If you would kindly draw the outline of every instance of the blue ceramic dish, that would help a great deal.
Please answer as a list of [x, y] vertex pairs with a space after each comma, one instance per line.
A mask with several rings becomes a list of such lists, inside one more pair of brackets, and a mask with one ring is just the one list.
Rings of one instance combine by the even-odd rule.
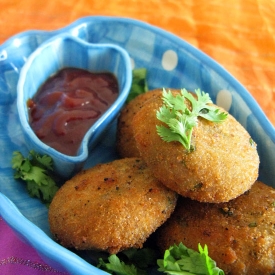
[[[132, 75], [131, 61], [127, 52], [119, 46], [108, 44], [92, 44], [73, 36], [62, 33], [51, 38], [36, 49], [27, 60], [20, 73], [17, 88], [17, 105], [20, 122], [27, 147], [41, 154], [46, 154], [52, 157], [55, 171], [64, 178], [68, 178], [81, 169], [88, 156], [90, 150], [94, 148], [99, 138], [107, 127], [118, 114], [128, 96], [131, 87]], [[61, 153], [53, 148], [42, 142], [36, 135], [30, 126], [29, 121], [29, 115], [27, 105], [27, 101], [35, 95], [40, 87], [48, 78], [56, 73], [60, 70], [69, 67], [84, 69], [93, 72], [109, 72], [115, 75], [118, 81], [119, 87], [119, 94], [117, 99], [110, 107], [96, 122], [89, 130], [84, 137], [76, 156], [72, 156]]]
[[[53, 32], [37, 31], [24, 32], [11, 38], [0, 47], [0, 114], [0, 143], [2, 150], [0, 157], [0, 213], [3, 218], [17, 233], [19, 237], [34, 247], [47, 263], [61, 271], [66, 271], [71, 274], [92, 275], [101, 275], [106, 273], [92, 266], [89, 258], [82, 254], [80, 256], [62, 247], [52, 240], [47, 220], [47, 208], [35, 199], [29, 198], [22, 183], [14, 180], [10, 161], [13, 150], [27, 151], [19, 123], [16, 102], [17, 95], [16, 90], [19, 73], [27, 58], [41, 43], [58, 34], [67, 33], [90, 43], [111, 43], [123, 47], [129, 54], [135, 67], [145, 67], [148, 71], [148, 83], [150, 89], [161, 87], [184, 88], [191, 90], [199, 88], [210, 94], [212, 100], [226, 109], [247, 129], [258, 146], [258, 151], [261, 159], [259, 179], [271, 186], [275, 187], [275, 130], [255, 101], [244, 87], [218, 64], [203, 53], [179, 38], [158, 28], [145, 23], [129, 19], [113, 17], [89, 17], [83, 18], [64, 28]], [[96, 148], [92, 151], [85, 163], [85, 167], [93, 166], [97, 163], [110, 161], [116, 158], [114, 146], [115, 142], [116, 123], [114, 122], [108, 127], [107, 131]]]

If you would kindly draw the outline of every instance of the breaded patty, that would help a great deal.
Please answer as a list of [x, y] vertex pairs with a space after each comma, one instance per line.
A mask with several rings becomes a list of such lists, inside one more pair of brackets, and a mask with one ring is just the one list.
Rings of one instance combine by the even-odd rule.
[[[162, 105], [162, 101], [159, 97], [146, 102], [139, 112], [134, 116], [132, 125], [137, 146], [143, 159], [152, 171], [156, 178], [163, 182], [166, 186], [184, 196], [203, 202], [215, 202], [215, 203], [228, 201], [242, 194], [249, 189], [256, 180], [258, 176], [259, 158], [255, 144], [244, 127], [229, 114], [225, 121], [221, 123], [211, 122], [203, 118], [198, 117], [198, 125], [193, 129], [192, 138], [192, 143], [195, 150], [189, 153], [180, 142], [169, 142], [163, 141], [157, 133], [156, 126], [163, 124], [156, 118], [156, 113]], [[223, 108], [218, 107], [221, 111], [226, 112]]]
[[160, 225], [164, 223], [171, 214], [175, 207], [177, 198], [177, 194], [167, 188], [152, 176], [150, 171], [142, 160], [135, 158], [127, 158], [104, 164], [100, 164], [87, 170], [82, 171], [64, 184], [59, 190], [55, 196], [49, 208], [49, 218], [50, 230], [57, 240], [65, 247], [73, 247], [79, 250], [98, 250], [107, 251], [111, 253], [116, 253], [122, 250], [132, 247], [140, 248], [151, 233], [155, 231]]
[[155, 89], [139, 95], [128, 103], [128, 104], [124, 106], [118, 118], [117, 129], [117, 133], [116, 138], [117, 136], [116, 145], [117, 151], [120, 157], [140, 157], [140, 154], [137, 148], [133, 133], [132, 124], [132, 120], [134, 116], [142, 107], [144, 103], [148, 100], [153, 97], [162, 95], [162, 89]]
[[177, 206], [170, 219], [156, 232], [158, 245], [163, 251], [172, 245], [182, 243], [188, 247], [197, 250], [198, 242], [203, 246], [207, 243], [210, 257], [216, 261], [217, 265], [224, 270], [226, 274], [237, 275], [269, 275], [275, 272], [275, 189], [260, 182], [256, 182], [249, 191], [237, 198], [226, 203], [213, 204], [209, 203], [202, 203], [185, 198], [179, 198]]

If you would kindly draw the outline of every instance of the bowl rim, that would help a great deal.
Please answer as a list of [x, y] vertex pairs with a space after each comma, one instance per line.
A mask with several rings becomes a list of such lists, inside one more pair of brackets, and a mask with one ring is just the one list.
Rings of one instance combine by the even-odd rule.
[[[38, 46], [30, 55], [20, 71], [17, 87], [17, 108], [19, 116], [19, 120], [23, 131], [33, 142], [38, 147], [44, 152], [51, 156], [70, 163], [77, 163], [84, 162], [87, 158], [89, 154], [89, 142], [95, 132], [99, 130], [102, 123], [121, 106], [123, 105], [126, 100], [130, 90], [132, 81], [132, 65], [130, 57], [127, 51], [121, 47], [117, 45], [109, 43], [90, 43], [72, 35], [67, 33], [61, 33], [56, 35], [55, 35]], [[85, 48], [90, 49], [111, 49], [119, 53], [125, 66], [125, 82], [123, 87], [120, 87], [120, 91], [116, 99], [109, 107], [89, 129], [84, 136], [81, 143], [77, 155], [67, 155], [51, 147], [39, 139], [32, 129], [28, 121], [25, 110], [26, 108], [24, 98], [24, 90], [23, 88], [27, 73], [32, 63], [40, 54], [44, 49], [51, 46], [56, 43], [63, 43], [68, 40], [71, 40]], [[45, 80], [49, 77], [48, 75]]]

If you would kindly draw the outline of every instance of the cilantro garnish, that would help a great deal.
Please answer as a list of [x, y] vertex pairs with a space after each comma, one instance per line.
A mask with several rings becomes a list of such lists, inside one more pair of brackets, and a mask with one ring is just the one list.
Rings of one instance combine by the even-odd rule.
[[21, 179], [26, 182], [26, 187], [28, 192], [31, 197], [36, 197], [40, 199], [44, 203], [48, 206], [55, 194], [58, 188], [51, 174], [53, 170], [53, 162], [51, 157], [47, 155], [40, 155], [31, 149], [28, 156], [25, 157], [18, 151], [13, 152], [12, 167], [15, 171], [14, 176], [15, 179]]
[[[157, 131], [160, 136], [164, 141], [168, 142], [177, 141], [181, 143], [187, 150], [187, 151], [191, 151], [191, 140], [193, 128], [197, 125], [198, 117], [202, 117], [210, 121], [217, 122], [221, 122], [225, 120], [228, 115], [224, 112], [220, 112], [220, 110], [213, 105], [209, 105], [212, 101], [208, 93], [202, 92], [198, 89], [194, 90], [198, 98], [196, 98], [190, 93], [185, 89], [181, 89], [181, 94], [174, 96], [169, 89], [168, 93], [164, 88], [163, 91], [163, 104], [157, 112], [157, 119], [165, 123], [168, 127], [161, 125], [157, 125]], [[191, 105], [189, 109], [187, 102]]]
[[132, 78], [132, 83], [131, 87], [130, 92], [126, 101], [127, 104], [129, 102], [137, 96], [148, 91], [147, 81], [146, 78], [147, 74], [147, 70], [144, 68], [137, 68], [139, 69], [134, 69], [132, 72], [133, 77]]
[[206, 244], [203, 249], [200, 244], [198, 246], [199, 252], [188, 248], [181, 243], [177, 247], [177, 245], [172, 246], [167, 250], [165, 252], [163, 260], [158, 260], [157, 263], [159, 267], [159, 271], [172, 275], [176, 274], [181, 275], [186, 275], [190, 274], [194, 275], [198, 274], [199, 275], [224, 275], [224, 271], [216, 266], [216, 262], [209, 257], [208, 252], [208, 248]]
[[[133, 249], [126, 251], [124, 251], [116, 255], [114, 253], [104, 260], [100, 257], [98, 267], [111, 274], [118, 275], [148, 275], [148, 267], [154, 265], [157, 270], [162, 273], [173, 275], [220, 275], [224, 275], [224, 271], [216, 266], [216, 262], [209, 257], [207, 244], [203, 249], [199, 243], [198, 246], [199, 252], [188, 248], [181, 243], [177, 246], [176, 244], [165, 251], [163, 259], [157, 259], [157, 252], [150, 249], [144, 248], [139, 250]], [[121, 258], [123, 258], [127, 261], [122, 261]], [[143, 264], [140, 263], [144, 260]]]
[[144, 248], [140, 249], [130, 248], [119, 253], [115, 255], [114, 254], [105, 259], [101, 258], [100, 257], [98, 267], [106, 271], [111, 274], [120, 275], [136, 275], [134, 274], [142, 275], [146, 275], [148, 274], [147, 270], [148, 268], [156, 265], [157, 255], [156, 250], [148, 248]]
[[120, 260], [117, 255], [114, 254], [110, 256], [109, 255], [108, 260], [110, 262], [105, 263], [102, 258], [99, 259], [99, 263], [98, 267], [106, 271], [111, 274], [122, 275], [138, 275], [140, 274], [137, 269], [133, 264], [129, 265]]

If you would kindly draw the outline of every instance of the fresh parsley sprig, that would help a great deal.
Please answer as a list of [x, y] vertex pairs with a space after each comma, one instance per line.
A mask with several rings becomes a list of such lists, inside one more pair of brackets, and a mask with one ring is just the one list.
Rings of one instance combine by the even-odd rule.
[[26, 182], [26, 187], [28, 192], [31, 197], [36, 197], [40, 199], [44, 203], [48, 206], [52, 200], [55, 194], [58, 189], [57, 185], [52, 174], [53, 168], [53, 162], [51, 157], [47, 155], [41, 155], [37, 153], [33, 150], [31, 150], [28, 156], [24, 157], [21, 152], [17, 151], [13, 151], [12, 164], [12, 168], [15, 170], [14, 175], [14, 179], [21, 179]]
[[[156, 125], [157, 132], [162, 139], [167, 142], [178, 141], [189, 151], [191, 151], [191, 140], [193, 129], [197, 124], [199, 116], [210, 121], [217, 122], [221, 122], [225, 120], [227, 116], [227, 113], [221, 111], [213, 105], [209, 105], [212, 101], [208, 93], [202, 92], [198, 89], [195, 90], [196, 98], [185, 89], [181, 89], [181, 93], [174, 96], [169, 89], [168, 93], [164, 88], [163, 91], [163, 104], [157, 112], [157, 119], [165, 123], [168, 127], [161, 125]], [[187, 106], [189, 102], [190, 107]]]
[[198, 248], [199, 252], [188, 248], [181, 243], [177, 247], [177, 245], [172, 246], [167, 250], [165, 251], [164, 258], [157, 261], [159, 268], [158, 270], [167, 274], [174, 275], [186, 275], [190, 274], [194, 275], [198, 274], [199, 275], [224, 275], [224, 271], [216, 266], [216, 262], [209, 257], [208, 252], [208, 248], [206, 244], [203, 249], [199, 243]]

